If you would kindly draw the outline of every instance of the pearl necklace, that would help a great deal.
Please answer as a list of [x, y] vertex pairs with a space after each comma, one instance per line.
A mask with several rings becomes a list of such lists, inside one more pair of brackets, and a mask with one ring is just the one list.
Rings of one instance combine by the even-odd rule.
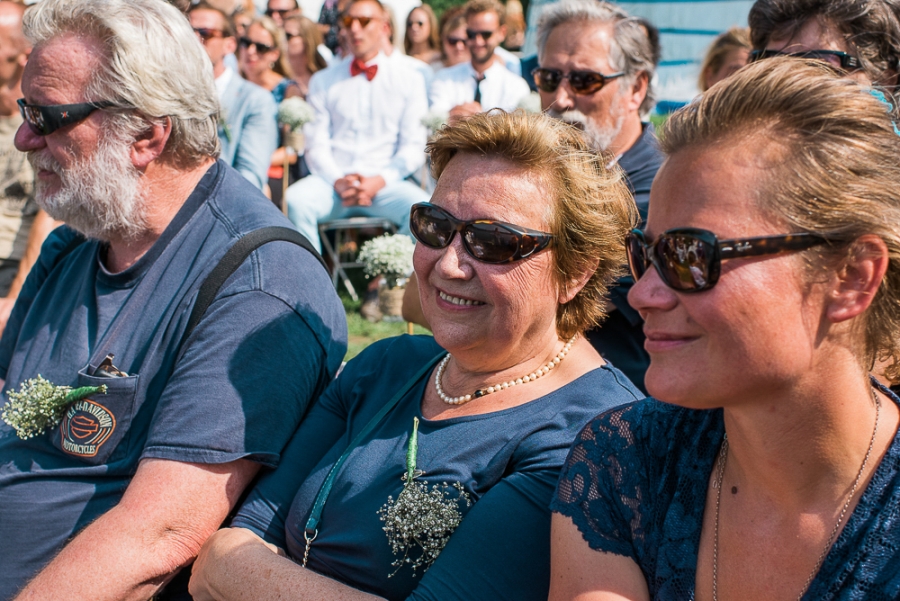
[[451, 357], [449, 353], [440, 363], [435, 374], [435, 388], [438, 395], [444, 403], [455, 405], [464, 404], [474, 399], [514, 386], [531, 382], [547, 374], [563, 360], [571, 348], [578, 334], [568, 340], [562, 349], [550, 362], [531, 373], [523, 377], [493, 385], [477, 390], [472, 394], [468, 394], [457, 397], [451, 397], [444, 392], [441, 384], [442, 376]]
[[[798, 597], [798, 601], [804, 596], [822, 565], [837, 536], [846, 513], [861, 481], [874, 446], [879, 423], [881, 402], [873, 387], [872, 393], [876, 408], [875, 423], [869, 445], [858, 473], [833, 529], [820, 554], [815, 565]], [[713, 589], [712, 593], [713, 601], [718, 601], [718, 558], [719, 520], [721, 493], [728, 452], [728, 440], [726, 432], [722, 442], [717, 462], [717, 471], [714, 485], [717, 489], [715, 513], [713, 550], [712, 581]]]

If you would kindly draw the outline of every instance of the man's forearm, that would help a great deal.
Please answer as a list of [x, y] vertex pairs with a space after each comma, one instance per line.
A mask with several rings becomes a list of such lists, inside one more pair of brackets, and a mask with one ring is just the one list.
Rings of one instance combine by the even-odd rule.
[[120, 503], [84, 529], [28, 584], [14, 601], [57, 601], [61, 599], [83, 599], [93, 601], [146, 600], [158, 591], [179, 569], [192, 561], [206, 540], [223, 522], [242, 491], [258, 471], [259, 465], [245, 459], [225, 464], [205, 465], [163, 460], [145, 459], [140, 464]]
[[93, 601], [145, 601], [154, 595], [179, 569], [193, 558], [203, 541], [162, 540], [158, 532], [149, 531], [141, 526], [140, 520], [132, 521], [116, 507], [97, 519], [73, 539], [26, 587], [14, 601], [47, 601], [63, 599], [89, 599]]
[[13, 299], [17, 298], [27, 276], [39, 256], [42, 244], [51, 231], [62, 224], [51, 217], [43, 210], [39, 210], [35, 217], [30, 230], [23, 257], [20, 262], [17, 274], [11, 285], [6, 298]]

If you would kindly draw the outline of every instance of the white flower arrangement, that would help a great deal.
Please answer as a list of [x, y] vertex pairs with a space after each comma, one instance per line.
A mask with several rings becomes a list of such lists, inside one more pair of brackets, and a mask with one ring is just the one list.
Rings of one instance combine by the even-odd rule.
[[529, 95], [525, 96], [518, 102], [517, 107], [518, 109], [522, 109], [528, 113], [541, 113], [542, 109], [540, 95], [536, 92], [531, 92]]
[[431, 111], [426, 114], [426, 116], [422, 119], [421, 123], [433, 132], [435, 132], [445, 125], [448, 121], [449, 116], [447, 112]]
[[19, 438], [26, 439], [39, 435], [49, 428], [55, 427], [61, 421], [66, 408], [70, 404], [94, 394], [105, 394], [108, 389], [105, 385], [74, 388], [67, 386], [56, 386], [39, 375], [35, 379], [25, 380], [18, 391], [8, 390], [9, 400], [0, 413], [2, 420], [15, 429]]
[[298, 97], [292, 97], [284, 100], [278, 105], [277, 118], [278, 122], [289, 127], [293, 132], [314, 119], [314, 110], [307, 102]]
[[411, 239], [407, 236], [399, 234], [393, 235], [386, 235], [371, 239], [362, 245], [357, 259], [364, 264], [364, 273], [370, 277], [384, 276], [388, 287], [392, 288], [398, 286], [398, 280], [406, 278], [410, 275], [413, 269], [412, 261], [414, 245]]

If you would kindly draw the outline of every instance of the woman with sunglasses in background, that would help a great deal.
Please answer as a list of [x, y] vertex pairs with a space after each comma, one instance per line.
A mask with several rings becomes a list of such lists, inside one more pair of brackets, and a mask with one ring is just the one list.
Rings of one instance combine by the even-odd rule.
[[580, 334], [602, 317], [603, 297], [624, 259], [621, 240], [636, 217], [626, 186], [586, 145], [578, 131], [547, 116], [518, 114], [481, 114], [438, 132], [429, 147], [438, 184], [431, 202], [413, 206], [410, 226], [418, 240], [414, 258], [424, 308], [435, 338], [406, 336], [375, 343], [351, 361], [310, 411], [275, 471], [263, 477], [229, 528], [213, 535], [195, 564], [191, 592], [195, 600], [246, 598], [339, 599], [546, 600], [549, 584], [549, 504], [567, 446], [595, 409], [633, 401], [639, 394], [621, 373], [607, 365]]
[[257, 17], [247, 27], [246, 34], [238, 39], [238, 62], [242, 76], [249, 81], [264, 88], [272, 93], [277, 104], [286, 98], [300, 95], [301, 91], [293, 80], [289, 63], [286, 54], [286, 47], [284, 34], [270, 17]]
[[406, 34], [403, 41], [405, 53], [430, 65], [432, 63], [441, 59], [440, 42], [438, 23], [433, 10], [426, 3], [411, 10], [406, 21]]
[[293, 81], [297, 86], [300, 96], [305, 99], [308, 91], [309, 80], [314, 73], [327, 67], [326, 59], [320, 54], [319, 48], [322, 43], [322, 36], [316, 23], [303, 16], [291, 16], [284, 21], [284, 30], [287, 41], [287, 50], [286, 54], [291, 71]]
[[583, 600], [886, 600], [900, 597], [900, 443], [897, 439], [898, 399], [868, 374], [876, 358], [890, 359], [897, 377], [900, 349], [900, 141], [886, 106], [865, 88], [812, 61], [776, 58], [749, 65], [668, 119], [660, 138], [667, 159], [654, 181], [646, 230], [634, 230], [627, 240], [629, 263], [636, 281], [628, 300], [643, 316], [651, 362], [644, 381], [653, 398], [599, 415], [577, 438], [561, 476], [553, 508], [551, 600]]
[[449, 9], [442, 15], [439, 28], [441, 39], [441, 59], [431, 62], [431, 66], [436, 70], [471, 61], [471, 56], [467, 45], [466, 22], [463, 8], [460, 6]]

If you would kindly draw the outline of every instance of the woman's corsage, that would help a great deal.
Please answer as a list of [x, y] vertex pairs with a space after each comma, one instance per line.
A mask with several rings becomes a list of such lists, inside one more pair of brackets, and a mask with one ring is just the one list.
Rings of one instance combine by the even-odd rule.
[[26, 380], [17, 391], [8, 391], [9, 400], [0, 414], [3, 421], [15, 429], [19, 438], [27, 439], [40, 434], [49, 428], [55, 427], [61, 420], [68, 405], [98, 393], [106, 394], [107, 389], [106, 385], [74, 388], [67, 386], [56, 386], [39, 375], [33, 379]]
[[411, 566], [414, 577], [417, 569], [427, 570], [436, 559], [463, 518], [459, 505], [461, 501], [467, 507], [471, 506], [470, 496], [463, 488], [460, 482], [435, 484], [429, 491], [428, 483], [417, 480], [424, 473], [416, 468], [418, 418], [414, 418], [413, 430], [409, 440], [406, 459], [407, 469], [403, 477], [405, 484], [396, 501], [389, 495], [388, 502], [377, 512], [385, 524], [383, 528], [394, 553], [398, 557], [391, 565], [397, 569], [389, 577], [394, 575], [405, 563]]

